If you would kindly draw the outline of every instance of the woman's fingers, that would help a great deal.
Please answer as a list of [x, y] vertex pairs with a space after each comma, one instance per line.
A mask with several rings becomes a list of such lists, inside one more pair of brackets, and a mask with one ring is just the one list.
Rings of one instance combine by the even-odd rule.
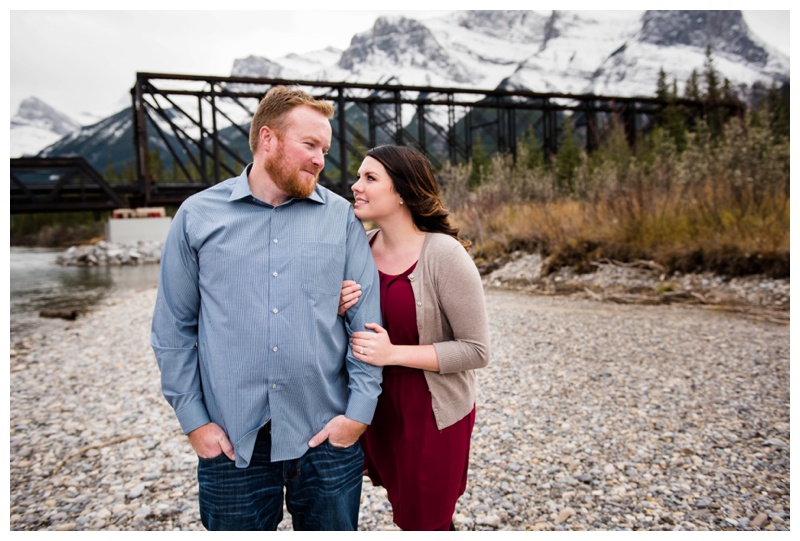
[[345, 280], [342, 285], [342, 289], [340, 295], [340, 301], [338, 309], [338, 315], [343, 316], [348, 309], [356, 304], [362, 293], [360, 284], [358, 284], [351, 280]]

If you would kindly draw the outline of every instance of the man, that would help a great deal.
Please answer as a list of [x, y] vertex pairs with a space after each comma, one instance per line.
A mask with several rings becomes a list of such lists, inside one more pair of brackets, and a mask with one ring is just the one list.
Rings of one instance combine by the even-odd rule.
[[[380, 316], [378, 277], [363, 228], [348, 202], [316, 183], [331, 141], [332, 106], [298, 90], [276, 87], [263, 98], [253, 119], [249, 138], [254, 161], [239, 175], [188, 198], [176, 213], [163, 251], [151, 341], [161, 371], [162, 389], [199, 459], [198, 474], [201, 521], [208, 530], [275, 530], [283, 515], [283, 487], [295, 530], [356, 530], [361, 490], [363, 454], [357, 440], [372, 419], [380, 390], [381, 370], [356, 360], [349, 348], [349, 335]], [[343, 279], [352, 279], [362, 285], [362, 299], [342, 317], [336, 315]]]

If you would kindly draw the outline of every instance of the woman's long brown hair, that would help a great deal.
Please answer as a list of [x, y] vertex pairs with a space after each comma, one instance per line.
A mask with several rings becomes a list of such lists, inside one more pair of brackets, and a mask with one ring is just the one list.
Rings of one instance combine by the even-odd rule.
[[420, 151], [411, 147], [392, 145], [382, 145], [369, 150], [366, 155], [380, 162], [384, 167], [392, 180], [394, 188], [411, 212], [414, 223], [421, 231], [446, 233], [456, 239], [469, 251], [471, 241], [458, 237], [459, 229], [452, 226], [448, 218], [449, 214], [440, 197], [437, 185], [429, 159]]

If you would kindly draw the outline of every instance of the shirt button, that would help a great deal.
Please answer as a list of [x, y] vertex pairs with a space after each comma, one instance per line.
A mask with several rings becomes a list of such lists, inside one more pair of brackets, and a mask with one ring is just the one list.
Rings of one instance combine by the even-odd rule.
[[417, 306], [421, 306], [422, 305], [421, 301], [417, 301]]
[[411, 274], [408, 276], [409, 280], [409, 281], [413, 281], [414, 279], [414, 278], [413, 274]]
[[438, 424], [439, 427], [442, 427], [443, 423], [442, 421], [439, 421]]
[[272, 312], [277, 314], [278, 313], [278, 309], [277, 308], [273, 308]]
[[273, 352], [277, 352], [278, 351], [278, 347], [276, 346], [272, 348]]
[[272, 384], [272, 388], [275, 389], [276, 389], [277, 385], [276, 384]]
[[278, 273], [276, 272], [274, 272], [272, 273], [273, 277], [277, 277], [278, 275]]
[[276, 244], [278, 243], [278, 239], [273, 239], [273, 243]]

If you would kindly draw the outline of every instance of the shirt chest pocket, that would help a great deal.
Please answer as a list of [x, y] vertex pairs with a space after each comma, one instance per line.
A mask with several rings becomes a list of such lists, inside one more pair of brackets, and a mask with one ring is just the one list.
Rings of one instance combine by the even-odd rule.
[[309, 293], [339, 296], [344, 275], [344, 270], [346, 257], [345, 252], [346, 248], [344, 244], [337, 244], [317, 242], [307, 242], [302, 244], [301, 265], [302, 289]]

